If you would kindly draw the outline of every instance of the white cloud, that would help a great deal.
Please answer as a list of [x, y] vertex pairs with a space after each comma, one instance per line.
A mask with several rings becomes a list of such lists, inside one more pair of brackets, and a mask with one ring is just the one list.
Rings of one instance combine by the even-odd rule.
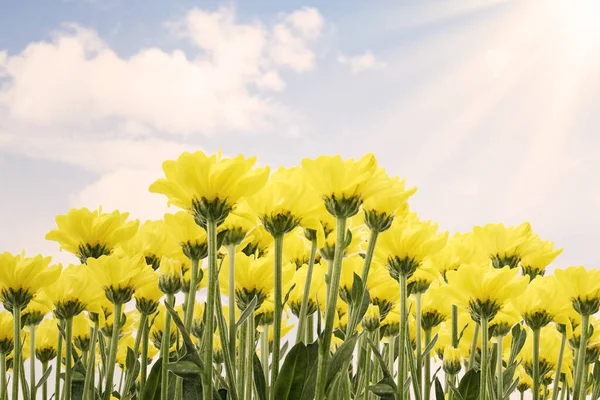
[[352, 56], [347, 56], [341, 53], [338, 55], [337, 60], [340, 64], [348, 66], [353, 73], [357, 73], [368, 70], [372, 70], [381, 69], [388, 65], [384, 62], [377, 59], [372, 52], [368, 50], [364, 53], [360, 55]]
[[94, 31], [72, 24], [55, 34], [52, 41], [32, 43], [17, 55], [0, 54], [0, 74], [6, 79], [0, 88], [0, 112], [6, 115], [9, 122], [48, 128], [89, 130], [105, 123], [119, 123], [137, 127], [146, 132], [157, 131], [178, 134], [213, 134], [220, 132], [282, 131], [282, 127], [294, 125], [294, 113], [270, 96], [268, 92], [284, 90], [286, 84], [278, 71], [285, 68], [301, 73], [315, 67], [315, 56], [310, 44], [320, 35], [324, 22], [316, 9], [301, 9], [285, 16], [281, 22], [269, 27], [257, 21], [252, 23], [237, 23], [233, 8], [222, 8], [215, 12], [193, 9], [181, 20], [171, 24], [181, 34], [190, 39], [201, 52], [195, 57], [180, 50], [168, 52], [154, 47], [141, 49], [130, 57], [122, 57], [107, 45]]

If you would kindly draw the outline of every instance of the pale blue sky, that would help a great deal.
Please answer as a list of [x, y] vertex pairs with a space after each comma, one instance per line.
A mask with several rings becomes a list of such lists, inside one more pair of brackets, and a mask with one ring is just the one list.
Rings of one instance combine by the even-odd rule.
[[516, 0], [378, 1], [254, 1], [250, 2], [182, 1], [0, 1], [0, 250], [50, 253], [62, 262], [71, 259], [42, 237], [54, 224], [54, 216], [80, 206], [127, 209], [138, 218], [158, 218], [164, 211], [164, 198], [147, 193], [148, 183], [161, 176], [160, 162], [185, 150], [199, 149], [256, 155], [262, 164], [294, 166], [303, 158], [334, 152], [350, 158], [371, 150], [392, 175], [400, 175], [419, 188], [410, 205], [424, 218], [438, 220], [442, 230], [465, 231], [476, 225], [501, 221], [512, 225], [528, 219], [539, 234], [566, 249], [555, 265], [600, 265], [596, 244], [600, 242], [600, 190], [597, 184], [600, 167], [600, 30], [595, 22], [600, 8], [591, 0], [530, 2]]

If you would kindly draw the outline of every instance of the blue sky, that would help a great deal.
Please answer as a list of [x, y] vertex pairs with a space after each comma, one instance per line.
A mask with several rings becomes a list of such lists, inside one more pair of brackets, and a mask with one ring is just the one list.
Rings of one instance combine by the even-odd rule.
[[136, 219], [159, 218], [165, 211], [164, 198], [146, 193], [149, 183], [161, 176], [160, 163], [188, 149], [257, 155], [260, 164], [292, 166], [305, 157], [337, 153], [352, 158], [371, 150], [391, 174], [406, 177], [408, 184], [420, 187], [410, 204], [422, 218], [438, 220], [442, 230], [464, 231], [489, 222], [516, 224], [528, 219], [539, 234], [566, 249], [555, 264], [599, 266], [600, 257], [593, 246], [600, 241], [600, 189], [594, 184], [600, 171], [600, 75], [600, 31], [594, 20], [600, 8], [591, 0], [532, 2], [509, 0], [387, 1], [304, 2], [300, 1], [204, 2], [190, 1], [1, 1], [0, 5], [0, 189], [0, 250], [50, 253], [61, 261], [74, 261], [42, 238], [54, 225], [54, 216], [80, 206], [128, 209]]

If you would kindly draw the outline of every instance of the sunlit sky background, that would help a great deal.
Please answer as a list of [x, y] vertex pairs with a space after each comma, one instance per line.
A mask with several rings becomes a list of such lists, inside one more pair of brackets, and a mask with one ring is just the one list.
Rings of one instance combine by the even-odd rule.
[[391, 174], [406, 177], [408, 184], [420, 187], [410, 205], [422, 218], [438, 220], [441, 229], [456, 232], [493, 221], [514, 224], [527, 220], [540, 235], [566, 249], [554, 266], [581, 265], [600, 268], [600, 24], [600, 2], [589, 0], [542, 1], [458, 0], [434, 1], [259, 1], [229, 2], [113, 0], [95, 1], [0, 1], [0, 251], [49, 254], [62, 263], [76, 260], [43, 238], [57, 215], [80, 206], [128, 211], [137, 219], [160, 218], [166, 209], [164, 197], [147, 193], [148, 185], [161, 175], [160, 162], [193, 149], [257, 156], [260, 164], [293, 166], [305, 157], [336, 153], [354, 158], [370, 150]]

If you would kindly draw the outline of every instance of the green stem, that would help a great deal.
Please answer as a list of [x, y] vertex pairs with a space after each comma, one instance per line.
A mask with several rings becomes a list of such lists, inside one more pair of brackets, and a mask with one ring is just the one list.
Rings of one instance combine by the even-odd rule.
[[86, 374], [84, 384], [83, 395], [84, 399], [93, 399], [96, 397], [93, 395], [94, 387], [94, 383], [93, 383], [95, 372], [95, 354], [96, 344], [99, 328], [99, 323], [96, 318], [90, 339], [90, 343], [89, 356], [87, 360], [86, 369]]
[[240, 340], [239, 341], [237, 363], [237, 367], [236, 386], [238, 394], [241, 399], [246, 399], [245, 395], [246, 363], [246, 347], [247, 341], [246, 339], [248, 327], [246, 320], [241, 326], [239, 333]]
[[6, 399], [7, 391], [7, 384], [6, 369], [7, 371], [6, 364], [6, 353], [2, 352], [0, 352], [0, 400], [4, 400]]
[[142, 342], [141, 344], [142, 348], [141, 352], [140, 369], [140, 388], [139, 392], [143, 394], [144, 387], [146, 383], [147, 375], [148, 358], [149, 342], [149, 333], [150, 329], [148, 321], [146, 320], [145, 326], [142, 332]]
[[[22, 396], [22, 398], [26, 399], [30, 399], [29, 392], [29, 388], [27, 384], [27, 380], [25, 372], [24, 362], [23, 358], [23, 354], [21, 354], [21, 358], [20, 377]], [[64, 400], [64, 392], [63, 394], [63, 400]]]
[[35, 369], [36, 365], [35, 360], [35, 352], [36, 330], [36, 326], [32, 324], [29, 326], [30, 334], [30, 375], [29, 379], [30, 387], [30, 395], [32, 399], [36, 399], [36, 378]]
[[107, 367], [105, 389], [103, 394], [104, 400], [109, 400], [112, 392], [113, 386], [114, 373], [116, 362], [116, 358], [120, 328], [123, 304], [114, 303], [114, 317], [108, 357], [107, 362]]
[[[168, 400], [168, 382], [169, 372], [167, 368], [169, 361], [170, 346], [171, 320], [170, 313], [165, 312], [165, 318], [161, 344], [160, 354], [162, 366], [161, 371], [161, 400]], [[172, 307], [174, 306], [174, 294], [167, 294], [165, 302]]]
[[[103, 332], [99, 330], [98, 337], [98, 342], [101, 358], [101, 363], [98, 368], [98, 372], [99, 376], [97, 384], [97, 389], [98, 393], [102, 393], [102, 383], [106, 374], [107, 362], [107, 353], [106, 338]], [[95, 398], [92, 393], [93, 398]]]
[[[415, 293], [416, 305], [415, 317], [416, 325], [416, 355], [417, 375], [413, 383], [417, 386], [422, 398], [423, 392], [422, 388], [423, 382], [422, 376], [423, 372], [422, 345], [421, 341], [422, 323], [422, 293]], [[427, 395], [423, 398], [429, 398]]]
[[468, 367], [468, 371], [474, 368], [475, 356], [476, 355], [478, 339], [480, 327], [479, 324], [476, 324], [474, 329], [472, 342], [470, 351], [470, 355]]
[[203, 399], [211, 399], [213, 390], [213, 344], [215, 299], [218, 295], [217, 290], [218, 275], [217, 256], [217, 221], [209, 219], [206, 224], [208, 247], [208, 287], [207, 300], [205, 312], [208, 317], [205, 322], [205, 339], [203, 353], [204, 369], [205, 371], [203, 379]]
[[246, 348], [247, 352], [246, 357], [246, 376], [245, 391], [248, 398], [252, 398], [253, 390], [253, 357], [256, 351], [255, 342], [254, 312], [254, 309], [247, 320], [247, 341]]
[[121, 370], [120, 376], [120, 380], [118, 389], [118, 393], [123, 394], [122, 389], [124, 381], [125, 371], [123, 370]]
[[[216, 296], [216, 303], [215, 307], [217, 312], [217, 325], [219, 337], [221, 341], [223, 356], [224, 359], [227, 382], [229, 389], [228, 394], [231, 400], [237, 400], [238, 398], [236, 389], [236, 384], [235, 369], [233, 363], [232, 356], [229, 351], [228, 332], [225, 319], [222, 312], [223, 308], [220, 295]], [[217, 280], [217, 293], [220, 293], [219, 283]]]
[[[271, 375], [271, 381], [274, 385], [277, 380], [279, 371], [280, 357], [280, 348], [283, 305], [282, 294], [282, 275], [283, 253], [283, 233], [274, 237], [274, 289], [274, 327]], [[270, 399], [275, 400], [274, 395], [274, 390], [270, 394]]]
[[307, 338], [307, 320], [309, 316], [307, 315], [308, 309], [308, 303], [310, 295], [310, 290], [317, 247], [317, 242], [316, 238], [311, 241], [311, 248], [305, 281], [299, 317], [297, 328], [296, 344]]
[[397, 386], [397, 399], [404, 399], [404, 394], [405, 358], [406, 351], [404, 343], [406, 342], [408, 319], [406, 302], [407, 304], [407, 276], [404, 274], [400, 274], [399, 278], [400, 288], [400, 322], [399, 343], [401, 343], [399, 350], [397, 365], [398, 365]]
[[65, 320], [65, 333], [66, 355], [65, 377], [65, 381], [64, 394], [66, 400], [70, 400], [72, 391], [72, 368], [73, 364], [72, 349], [73, 346], [72, 341], [72, 337], [73, 319], [74, 318], [70, 317]]
[[192, 324], [193, 318], [194, 308], [197, 290], [198, 283], [198, 279], [199, 259], [192, 259], [191, 262], [190, 289], [187, 295], [185, 306], [184, 325], [187, 332], [190, 332]]
[[313, 343], [314, 339], [314, 321], [317, 314], [316, 312], [307, 317], [306, 338], [306, 343], [309, 344]]
[[458, 334], [458, 308], [456, 305], [452, 305], [452, 312], [451, 316], [452, 320], [452, 345], [454, 348], [458, 348], [458, 341], [459, 343]]
[[367, 344], [366, 348], [365, 361], [363, 368], [363, 376], [364, 380], [363, 387], [364, 391], [363, 392], [363, 400], [368, 400], [369, 394], [368, 387], [370, 383], [371, 371], [370, 365], [371, 363], [371, 347]]
[[19, 399], [19, 382], [21, 362], [21, 306], [16, 306], [16, 304], [13, 308], [14, 326], [14, 333], [13, 362], [13, 370], [12, 393], [13, 399]]
[[564, 400], [566, 397], [568, 400], [568, 394], [569, 388], [566, 375], [565, 375], [562, 380], [563, 381], [561, 393], [561, 400]]
[[[430, 399], [431, 387], [431, 365], [430, 354], [426, 354], [424, 361], [424, 395], [421, 397], [424, 399]], [[426, 346], [430, 345], [432, 333], [431, 329], [425, 329], [424, 333], [425, 345]]]
[[[134, 356], [136, 360], [138, 360], [140, 343], [147, 325], [147, 321], [148, 315], [145, 313], [141, 313], [140, 320], [139, 322], [133, 349]], [[126, 376], [125, 387], [124, 392], [121, 392], [121, 395], [126, 397], [129, 393], [134, 382], [133, 370], [126, 370]]]
[[269, 392], [269, 343], [268, 339], [269, 325], [264, 323], [260, 337], [261, 341], [260, 348], [261, 346], [261, 361], [266, 384], [267, 395]]
[[533, 400], [539, 400], [540, 392], [540, 379], [539, 362], [540, 340], [540, 328], [538, 328], [533, 330], [533, 350], [532, 367], [533, 373], [532, 379], [533, 383], [532, 392], [532, 396]]
[[[372, 380], [375, 384], [380, 381], [382, 377], [382, 370], [376, 357], [374, 353], [372, 356], [373, 374]], [[380, 328], [377, 328], [373, 334], [373, 343], [380, 349], [381, 336], [380, 335]], [[374, 398], [374, 394], [370, 393], [368, 398]]]
[[577, 362], [575, 379], [573, 383], [574, 387], [573, 396], [573, 400], [578, 400], [581, 398], [585, 398], [585, 383], [587, 372], [585, 357], [587, 346], [587, 336], [589, 321], [589, 315], [581, 315], [582, 319], [581, 324], [581, 333], [577, 357]]
[[[58, 337], [57, 350], [57, 354], [55, 368], [55, 399], [60, 399], [61, 381], [60, 377], [62, 366], [62, 350], [63, 338], [61, 334], [59, 334]], [[59, 324], [61, 328], [64, 328], [64, 321], [59, 319]]]
[[561, 345], [560, 347], [558, 361], [557, 361], [555, 377], [553, 385], [553, 389], [552, 400], [557, 400], [559, 391], [561, 376], [562, 365], [566, 343], [566, 330], [562, 332], [561, 339]]
[[394, 363], [395, 359], [396, 343], [397, 337], [395, 336], [391, 338], [388, 345], [389, 347], [388, 358], [388, 368], [393, 377], [394, 371]]
[[487, 400], [487, 392], [488, 358], [488, 321], [487, 317], [480, 317], [480, 326], [482, 339], [481, 344], [481, 359], [480, 364], [481, 364], [480, 387], [480, 400]]
[[503, 372], [502, 354], [503, 352], [503, 342], [504, 336], [496, 336], [497, 342], [497, 365], [496, 369], [497, 379], [497, 388], [498, 398], [503, 398], [504, 391]]
[[336, 221], [336, 228], [337, 232], [336, 239], [334, 258], [331, 276], [329, 277], [330, 285], [330, 293], [328, 293], [327, 304], [325, 311], [325, 325], [319, 347], [318, 367], [316, 393], [316, 400], [323, 400], [325, 397], [326, 382], [330, 356], [330, 348], [335, 318], [340, 282], [342, 261], [343, 257], [346, 228], [346, 218], [342, 217], [338, 217]]
[[[47, 380], [45, 380], [42, 386], [42, 400], [47, 400], [48, 395]], [[43, 362], [42, 363], [42, 377], [47, 372], [48, 368], [48, 363], [49, 362], [45, 361]]]
[[235, 291], [235, 254], [236, 244], [231, 244], [227, 246], [228, 260], [228, 301], [229, 299], [228, 315], [229, 325], [228, 323], [229, 335], [229, 351], [231, 355], [235, 356], [236, 352], [236, 339], [237, 335], [236, 318]]

